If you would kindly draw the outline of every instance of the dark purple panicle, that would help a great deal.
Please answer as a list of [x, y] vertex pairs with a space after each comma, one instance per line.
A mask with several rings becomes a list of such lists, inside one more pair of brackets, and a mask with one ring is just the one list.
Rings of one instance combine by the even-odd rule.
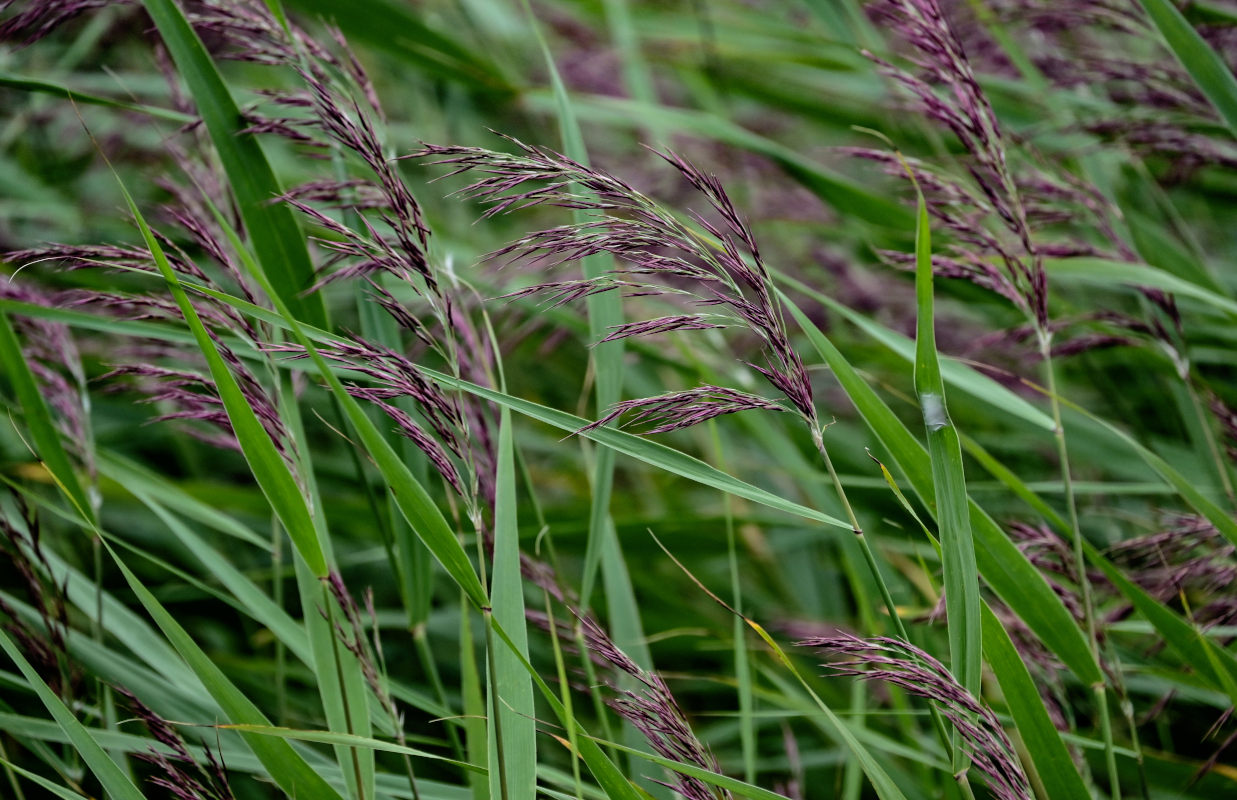
[[[611, 707], [643, 734], [655, 751], [665, 758], [717, 773], [721, 771], [716, 758], [698, 739], [669, 688], [659, 675], [644, 670], [616, 645], [596, 621], [589, 617], [577, 617], [590, 657], [597, 662], [634, 678], [642, 687], [637, 690], [617, 690], [620, 696], [607, 702]], [[689, 800], [731, 800], [731, 793], [724, 789], [714, 789], [698, 779], [673, 772], [672, 780], [665, 784]]]
[[812, 638], [796, 643], [800, 646], [815, 648], [843, 660], [827, 663], [834, 675], [852, 676], [865, 680], [882, 680], [897, 686], [911, 694], [932, 701], [960, 735], [974, 765], [984, 777], [993, 796], [1002, 800], [1033, 800], [1034, 796], [1015, 749], [993, 711], [968, 692], [941, 663], [924, 651], [900, 640], [883, 637], [863, 639], [847, 633], [830, 637]]
[[785, 407], [760, 397], [718, 386], [703, 386], [693, 389], [640, 399], [623, 401], [613, 406], [603, 417], [583, 428], [580, 432], [592, 430], [609, 424], [626, 415], [631, 415], [625, 424], [654, 426], [644, 432], [651, 434], [663, 433], [690, 427], [722, 415], [756, 409], [786, 411]]
[[[62, 25], [69, 22], [84, 12], [109, 6], [127, 5], [130, 0], [37, 0], [23, 3], [24, 9], [0, 21], [0, 42], [28, 45], [45, 37]], [[16, 4], [16, 0], [5, 0], [0, 6], [0, 15]]]
[[[589, 213], [584, 222], [541, 230], [519, 239], [491, 256], [546, 271], [602, 252], [617, 258], [615, 273], [598, 278], [543, 281], [508, 295], [515, 297], [542, 295], [555, 305], [618, 289], [643, 296], [676, 296], [714, 312], [707, 314], [675, 314], [624, 324], [606, 336], [603, 341], [675, 331], [740, 326], [754, 333], [764, 346], [768, 366], [755, 367], [814, 426], [816, 417], [809, 377], [790, 341], [756, 240], [715, 176], [705, 173], [674, 153], [657, 153], [705, 198], [715, 222], [695, 213], [692, 228], [613, 174], [582, 165], [566, 156], [505, 137], [517, 150], [511, 154], [470, 147], [427, 145], [411, 157], [451, 168], [450, 175], [468, 172], [481, 176], [459, 194], [488, 204], [485, 217], [535, 206], [555, 206]], [[692, 413], [666, 420], [668, 431], [746, 407], [774, 408], [771, 402], [737, 392], [734, 398], [720, 398], [691, 407], [689, 394], [678, 398]], [[615, 408], [620, 412], [646, 405], [652, 408], [667, 404], [667, 398], [652, 398]]]
[[204, 747], [205, 765], [196, 759], [189, 751], [183, 738], [172, 725], [143, 703], [131, 692], [122, 687], [115, 687], [133, 712], [163, 749], [151, 747], [145, 753], [135, 753], [135, 757], [155, 767], [160, 772], [149, 779], [149, 783], [166, 791], [176, 800], [235, 800], [225, 768], [208, 746]]
[[[914, 50], [909, 71], [868, 53], [883, 73], [907, 91], [927, 118], [951, 131], [969, 155], [967, 167], [978, 195], [954, 180], [947, 183], [955, 207], [963, 196], [977, 215], [952, 218], [946, 223], [953, 232], [971, 238], [976, 251], [974, 259], [957, 259], [989, 287], [1014, 300], [1041, 325], [1047, 322], [1046, 282], [1026, 208], [1007, 159], [1005, 140], [996, 116], [973, 71], [962, 45], [937, 0], [880, 0], [867, 6], [871, 14]], [[1012, 242], [1003, 243], [981, 225], [986, 212], [996, 217]], [[981, 266], [984, 257], [996, 257], [1005, 275], [994, 281], [993, 270]], [[940, 188], [945, 181], [925, 175], [928, 192]], [[867, 152], [863, 157], [878, 158]]]

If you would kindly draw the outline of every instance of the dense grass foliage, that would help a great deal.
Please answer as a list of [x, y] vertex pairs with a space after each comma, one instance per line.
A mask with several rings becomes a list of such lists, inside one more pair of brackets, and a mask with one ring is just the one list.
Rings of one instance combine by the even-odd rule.
[[1237, 518], [1237, 279], [1236, 11], [1228, 3], [1157, 0], [827, 0], [744, 2], [280, 0], [18, 0], [0, 13], [0, 528], [0, 797], [185, 800], [571, 800], [1219, 798], [1237, 795]]

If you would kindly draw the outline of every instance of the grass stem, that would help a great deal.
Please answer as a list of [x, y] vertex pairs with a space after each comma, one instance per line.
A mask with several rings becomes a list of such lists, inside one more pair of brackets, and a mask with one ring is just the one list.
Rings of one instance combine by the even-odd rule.
[[[1086, 570], [1086, 561], [1069, 459], [1065, 429], [1062, 422], [1061, 409], [1051, 348], [1052, 337], [1050, 332], [1040, 329], [1038, 339], [1054, 425], [1054, 437], [1056, 444], [1073, 547], [1073, 559], [1076, 571], [1074, 578], [1078, 586], [1083, 607], [1084, 623], [1095, 661], [1101, 663], [1092, 589]], [[1106, 682], [1091, 687], [1095, 701], [1105, 752], [1105, 761], [1112, 800], [1120, 800], [1121, 793], [1111, 721], [1109, 713]]]

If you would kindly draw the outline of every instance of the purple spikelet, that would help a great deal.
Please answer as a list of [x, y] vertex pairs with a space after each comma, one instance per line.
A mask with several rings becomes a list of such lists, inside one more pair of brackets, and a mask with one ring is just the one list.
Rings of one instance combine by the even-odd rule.
[[846, 633], [837, 636], [813, 638], [798, 642], [799, 646], [814, 648], [841, 659], [827, 664], [834, 675], [858, 677], [863, 680], [882, 680], [897, 686], [911, 694], [932, 701], [958, 732], [975, 767], [983, 774], [994, 797], [1004, 800], [1033, 800], [1034, 794], [1014, 748], [995, 714], [985, 705], [963, 688], [943, 665], [926, 652], [899, 640], [882, 637], [862, 639]]
[[[692, 228], [615, 175], [581, 164], [561, 154], [507, 138], [517, 151], [512, 154], [471, 147], [427, 145], [412, 157], [453, 168], [449, 175], [470, 172], [479, 177], [459, 194], [487, 203], [486, 217], [536, 206], [553, 206], [588, 212], [590, 218], [581, 223], [540, 230], [516, 241], [491, 256], [547, 272], [596, 254], [607, 253], [617, 258], [616, 273], [599, 278], [544, 281], [509, 295], [515, 297], [543, 295], [555, 306], [619, 288], [631, 295], [676, 297], [714, 312], [707, 314], [676, 314], [625, 324], [604, 337], [603, 341], [675, 331], [737, 326], [752, 331], [763, 345], [768, 365], [756, 368], [814, 428], [817, 421], [810, 380], [789, 339], [757, 242], [716, 177], [700, 170], [675, 153], [657, 153], [705, 199], [714, 221], [694, 213]], [[700, 405], [692, 405], [693, 394], [629, 402], [615, 411], [684, 405], [691, 413], [673, 413], [661, 430], [673, 430], [746, 407], [775, 407], [768, 401], [738, 392]], [[698, 400], [719, 389], [703, 387]]]
[[150, 748], [147, 752], [135, 754], [137, 758], [154, 766], [159, 771], [148, 780], [153, 785], [165, 790], [176, 800], [235, 800], [224, 765], [209, 748], [204, 748], [206, 764], [199, 762], [188, 750], [183, 738], [172, 725], [143, 703], [131, 692], [120, 686], [117, 691], [163, 749]]
[[[912, 48], [914, 73], [868, 53], [886, 75], [906, 90], [927, 118], [951, 131], [970, 156], [967, 167], [978, 195], [954, 181], [946, 181], [948, 190], [981, 213], [970, 219], [953, 219], [952, 229], [978, 241], [978, 261], [989, 255], [998, 258], [1004, 274], [997, 276], [973, 263], [967, 269], [1005, 296], [1012, 298], [1041, 325], [1047, 323], [1046, 280], [1032, 236], [1028, 213], [1007, 159], [1005, 139], [995, 114], [976, 78], [964, 49], [937, 0], [881, 0], [868, 6], [872, 15]], [[991, 213], [1014, 241], [1008, 245], [1000, 242], [980, 225], [984, 212]], [[942, 182], [929, 180], [928, 189], [939, 188]]]
[[[13, 326], [20, 339], [27, 364], [33, 374], [61, 432], [66, 448], [92, 470], [92, 456], [87, 445], [89, 438], [88, 401], [85, 394], [86, 380], [78, 347], [68, 326], [32, 316], [16, 314], [12, 318]], [[6, 275], [0, 275], [0, 298], [51, 308], [64, 304], [65, 296], [34, 289]]]
[[[1198, 516], [1173, 516], [1162, 531], [1122, 542], [1110, 548], [1107, 554], [1149, 594], [1165, 604], [1176, 604], [1186, 597], [1191, 618], [1201, 626], [1229, 625], [1237, 620], [1237, 601], [1232, 594], [1232, 586], [1237, 580], [1237, 549], [1208, 521]], [[1131, 610], [1125, 607], [1112, 616], [1123, 617]]]
[[[592, 618], [577, 616], [590, 657], [599, 663], [635, 679], [640, 686], [638, 690], [618, 690], [619, 697], [609, 701], [609, 705], [643, 734], [655, 751], [667, 759], [720, 773], [720, 768], [714, 756], [697, 738], [669, 688], [659, 675], [644, 670], [619, 648]], [[730, 800], [731, 795], [726, 789], [715, 789], [695, 778], [675, 773], [667, 785], [688, 800]]]
[[[87, 11], [112, 5], [128, 4], [128, 0], [40, 0], [22, 4], [25, 8], [0, 22], [0, 42], [18, 43], [28, 45], [45, 37], [59, 27]], [[15, 5], [15, 0], [7, 0], [0, 5], [0, 14]]]
[[[143, 357], [139, 362], [119, 365], [101, 377], [99, 381], [113, 381], [110, 391], [118, 391], [125, 388], [137, 391], [142, 397], [141, 402], [171, 407], [152, 419], [151, 423], [172, 420], [194, 421], [205, 424], [207, 428], [187, 427], [186, 432], [205, 442], [236, 451], [241, 451], [216, 385], [207, 372], [177, 367], [159, 366], [154, 359], [160, 356], [183, 363], [190, 355], [175, 349], [148, 347], [143, 349]], [[283, 422], [275, 400], [247, 366], [212, 332], [216, 347], [233, 374], [246, 400], [277, 448], [285, 458], [290, 459], [291, 437]], [[201, 357], [195, 354], [192, 359], [199, 362]]]
[[603, 417], [583, 428], [581, 432], [602, 427], [626, 415], [631, 415], [626, 424], [653, 426], [645, 433], [656, 434], [678, 430], [693, 426], [722, 415], [756, 409], [779, 411], [786, 410], [783, 406], [760, 397], [718, 386], [702, 386], [694, 389], [635, 400], [623, 401], [613, 406]]
[[[347, 389], [352, 396], [375, 404], [397, 424], [399, 431], [421, 450], [446, 482], [465, 500], [469, 495], [468, 487], [452, 457], [466, 461], [475, 453], [471, 439], [465, 411], [458, 402], [425, 376], [412, 360], [390, 349], [355, 338], [318, 349], [323, 356], [355, 371], [366, 378], [370, 385], [348, 384]], [[400, 397], [414, 401], [431, 434], [395, 403]], [[295, 359], [307, 357], [303, 349], [293, 345], [272, 345], [267, 348], [270, 352], [287, 354]]]
[[[403, 736], [399, 713], [395, 702], [388, 692], [386, 683], [380, 671], [381, 653], [380, 640], [375, 636], [372, 643], [366, 635], [361, 608], [349, 591], [341, 575], [333, 570], [323, 580], [329, 593], [343, 614], [343, 620], [335, 621], [335, 635], [342, 645], [356, 657], [366, 682], [396, 725], [397, 734], [402, 740]], [[372, 619], [374, 615], [372, 592], [367, 591], [365, 597], [366, 608]], [[331, 617], [324, 609], [323, 616]]]
[[42, 528], [38, 517], [17, 491], [9, 490], [7, 500], [12, 501], [12, 511], [5, 505], [0, 511], [0, 582], [15, 592], [19, 588], [39, 619], [33, 623], [0, 599], [0, 626], [18, 643], [26, 657], [37, 668], [54, 692], [66, 700], [74, 695], [81, 676], [80, 671], [68, 656], [69, 614], [63, 587], [56, 585], [41, 544]]

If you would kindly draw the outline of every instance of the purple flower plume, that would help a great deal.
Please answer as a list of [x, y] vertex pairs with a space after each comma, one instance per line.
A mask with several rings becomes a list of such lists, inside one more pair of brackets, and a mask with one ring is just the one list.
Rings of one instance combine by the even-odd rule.
[[[372, 590], [367, 590], [364, 597], [365, 609], [371, 621], [375, 635], [371, 638], [367, 636], [360, 606], [349, 591], [341, 575], [333, 570], [322, 580], [342, 613], [343, 620], [336, 620], [334, 633], [341, 645], [356, 657], [364, 678], [377, 699], [394, 724], [397, 741], [403, 746], [406, 742], [403, 727], [403, 717], [394, 698], [389, 691], [389, 685], [386, 679], [381, 641], [377, 634], [376, 612], [374, 607]], [[333, 616], [322, 608], [323, 615], [329, 619]]]
[[963, 744], [975, 767], [983, 774], [994, 797], [1004, 800], [1033, 800], [1034, 794], [1012, 744], [993, 711], [968, 692], [941, 663], [927, 653], [903, 641], [882, 637], [863, 639], [846, 633], [835, 636], [812, 638], [799, 642], [798, 646], [811, 647], [842, 659], [826, 664], [836, 675], [851, 676], [866, 680], [882, 680], [897, 686], [909, 693], [933, 702], [961, 736]]
[[991, 270], [976, 269], [994, 289], [1013, 299], [1041, 325], [1047, 322], [1046, 278], [1032, 236], [1028, 213], [1007, 158], [1006, 145], [998, 120], [974, 74], [966, 53], [937, 0], [881, 0], [868, 6], [871, 14], [915, 50], [910, 60], [914, 72], [900, 68], [869, 53], [882, 72], [906, 90], [928, 118], [952, 132], [970, 156], [967, 167], [979, 196], [954, 181], [949, 190], [962, 193], [976, 210], [990, 211], [1013, 242], [1004, 245], [980, 225], [982, 214], [964, 225], [949, 226], [956, 232], [967, 230], [975, 237], [979, 257], [996, 258], [1005, 274], [995, 281]]
[[727, 327], [714, 321], [713, 317], [698, 314], [694, 315], [671, 315], [653, 319], [627, 323], [613, 327], [609, 333], [600, 342], [614, 341], [635, 336], [647, 336], [674, 331], [717, 329]]
[[[611, 254], [618, 263], [613, 274], [599, 278], [545, 281], [510, 296], [544, 295], [555, 305], [616, 289], [630, 294], [679, 296], [711, 314], [675, 314], [620, 326], [605, 337], [604, 341], [682, 330], [694, 330], [735, 325], [753, 332], [764, 346], [766, 365], [756, 367], [814, 427], [817, 419], [808, 374], [792, 346], [757, 242], [718, 180], [671, 152], [658, 154], [706, 199], [711, 220], [695, 212], [690, 226], [616, 176], [578, 163], [560, 154], [508, 139], [518, 151], [512, 154], [471, 147], [427, 145], [412, 157], [453, 168], [452, 175], [467, 172], [480, 176], [460, 194], [489, 204], [485, 217], [543, 204], [588, 212], [589, 218], [580, 223], [542, 230], [523, 237], [492, 255], [548, 271], [599, 253]], [[635, 401], [614, 410], [690, 408], [690, 412], [664, 420], [669, 431], [745, 407], [773, 407], [772, 402], [737, 392], [723, 398], [716, 387], [705, 387], [696, 399], [691, 394]]]
[[[155, 355], [182, 363], [187, 357], [200, 361], [200, 356], [188, 354], [179, 349], [151, 346], [142, 349], [144, 357], [140, 362], [120, 365], [100, 377], [99, 381], [117, 381], [110, 387], [113, 392], [127, 387], [142, 395], [141, 402], [162, 406], [167, 409], [149, 421], [153, 423], [172, 420], [195, 421], [207, 425], [205, 430], [194, 427], [185, 428], [187, 433], [207, 443], [240, 452], [241, 448], [236, 438], [216, 385], [207, 372], [177, 367], [161, 366], [153, 362]], [[217, 336], [213, 336], [217, 348], [236, 379], [243, 395], [279, 452], [290, 461], [291, 438], [281, 418], [276, 401], [248, 367]]]
[[[659, 675], [644, 670], [619, 648], [591, 617], [577, 617], [590, 656], [598, 663], [630, 676], [641, 688], [634, 690], [618, 690], [620, 697], [608, 702], [612, 708], [642, 733], [656, 752], [667, 759], [720, 773], [720, 767], [712, 753], [699, 741], [669, 688]], [[731, 794], [725, 789], [714, 789], [699, 779], [675, 773], [668, 786], [688, 800], [730, 800]]]
[[[395, 422], [401, 432], [421, 450], [446, 482], [464, 499], [468, 498], [467, 486], [453, 458], [467, 460], [477, 444], [469, 434], [467, 412], [456, 399], [427, 378], [412, 360], [392, 350], [358, 339], [318, 347], [324, 357], [355, 371], [368, 381], [368, 385], [347, 385], [348, 394], [375, 404]], [[306, 358], [306, 352], [298, 345], [269, 345], [266, 349], [271, 352], [288, 354], [291, 358]], [[400, 397], [414, 402], [428, 430], [395, 404]]]
[[760, 397], [724, 387], [704, 386], [688, 390], [617, 403], [602, 417], [580, 430], [587, 431], [602, 427], [626, 415], [631, 414], [626, 424], [654, 426], [646, 433], [653, 434], [664, 433], [693, 426], [722, 415], [756, 409], [786, 411], [785, 407]]
[[[1206, 519], [1185, 515], [1172, 518], [1161, 531], [1115, 544], [1108, 551], [1108, 556], [1150, 594], [1162, 603], [1175, 604], [1183, 597], [1188, 597], [1191, 618], [1202, 626], [1230, 625], [1237, 621], [1237, 601], [1231, 589], [1237, 578], [1237, 549]], [[1125, 606], [1111, 616], [1123, 617], [1133, 610]]]
[[[88, 403], [85, 396], [86, 380], [78, 348], [69, 326], [33, 316], [14, 314], [12, 318], [26, 361], [51, 409], [67, 449], [92, 469], [91, 454], [86, 446], [88, 439]], [[46, 307], [57, 307], [65, 302], [65, 294], [42, 291], [13, 280], [11, 276], [0, 274], [0, 298]]]
[[56, 694], [63, 698], [72, 698], [80, 688], [81, 671], [68, 655], [69, 611], [64, 588], [57, 585], [42, 545], [42, 527], [38, 516], [18, 491], [9, 488], [7, 495], [11, 505], [0, 509], [0, 584], [15, 594], [20, 588], [38, 620], [26, 617], [0, 598], [0, 627], [16, 641], [29, 661], [34, 664]]
[[[129, 0], [38, 0], [20, 4], [25, 8], [0, 21], [0, 42], [30, 44], [47, 36], [57, 28], [87, 11], [108, 6], [125, 4]], [[5, 0], [0, 6], [0, 13], [5, 12], [15, 4], [14, 0]]]
[[172, 725], [143, 703], [131, 692], [122, 687], [117, 687], [118, 692], [161, 747], [151, 747], [146, 752], [135, 754], [136, 758], [154, 766], [159, 771], [148, 780], [153, 785], [163, 789], [176, 800], [234, 800], [227, 773], [223, 764], [208, 747], [204, 748], [206, 763], [199, 762], [189, 751], [183, 738]]

